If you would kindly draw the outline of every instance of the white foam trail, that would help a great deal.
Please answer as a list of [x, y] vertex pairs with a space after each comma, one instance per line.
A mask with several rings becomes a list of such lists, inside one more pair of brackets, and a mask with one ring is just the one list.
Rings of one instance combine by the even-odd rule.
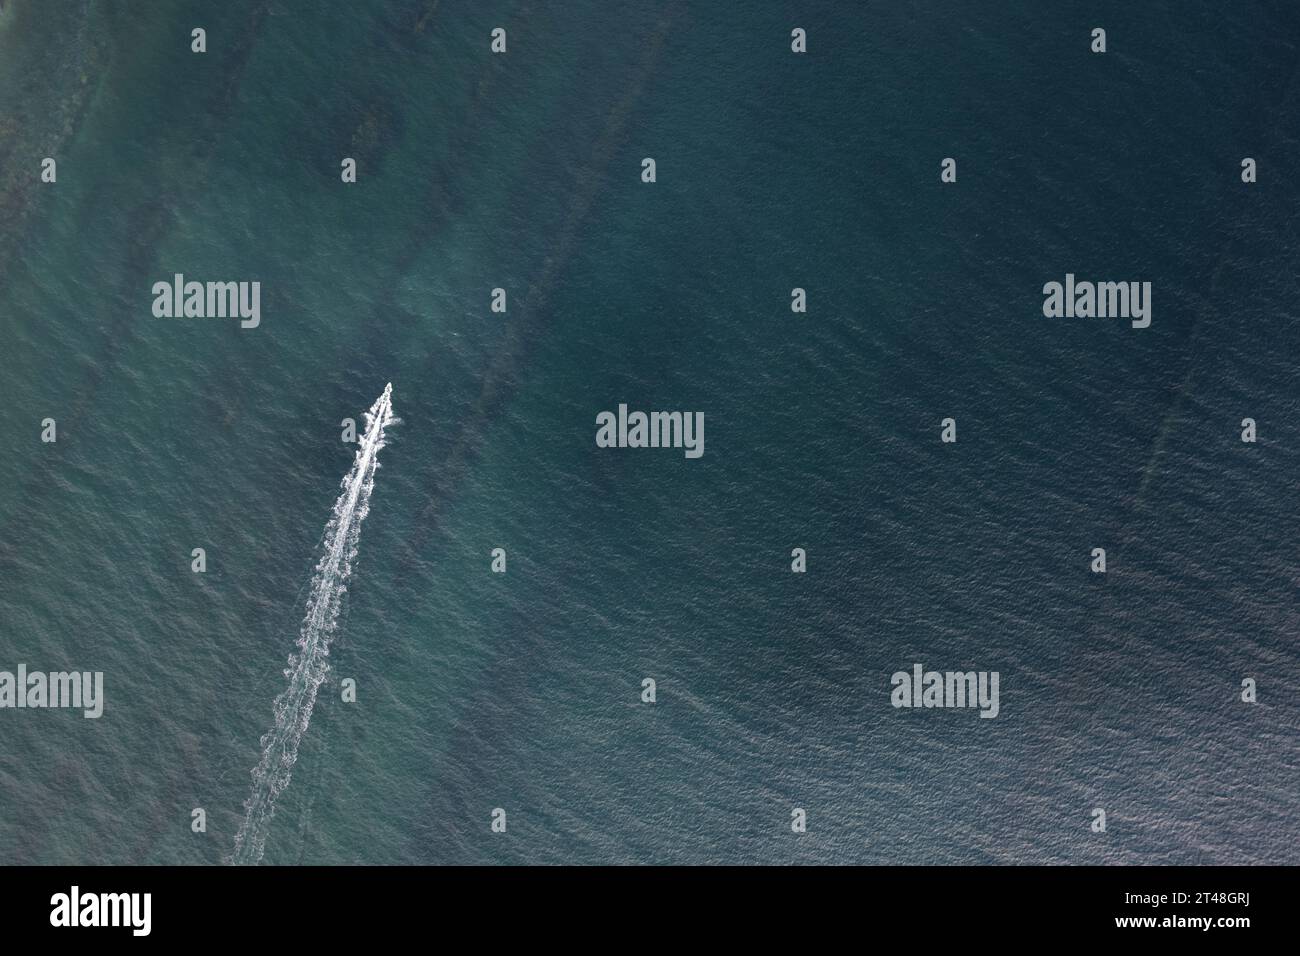
[[342, 491], [321, 539], [322, 555], [316, 567], [295, 654], [291, 655], [285, 674], [289, 686], [274, 700], [274, 726], [261, 739], [263, 754], [253, 773], [253, 790], [245, 805], [246, 817], [236, 837], [232, 863], [253, 865], [261, 861], [276, 798], [288, 786], [301, 738], [307, 729], [319, 687], [329, 672], [328, 653], [357, 548], [362, 523], [367, 514], [385, 428], [396, 423], [391, 406], [391, 382], [366, 415], [366, 426], [352, 468], [342, 481]]

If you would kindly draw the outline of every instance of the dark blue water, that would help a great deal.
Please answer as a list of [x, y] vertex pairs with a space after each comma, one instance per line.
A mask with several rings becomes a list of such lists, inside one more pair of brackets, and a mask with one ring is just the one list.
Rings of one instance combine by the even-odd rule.
[[[338, 437], [391, 380], [398, 425], [385, 450], [325, 683], [268, 836], [265, 863], [671, 862], [1300, 863], [1300, 520], [1294, 503], [1300, 459], [1296, 236], [1299, 9], [1289, 2], [772, 4], [443, 2], [154, 4], [147, 15], [112, 2], [9, 0], [0, 20], [0, 434], [0, 668], [103, 670], [106, 714], [0, 709], [0, 861], [31, 863], [217, 863], [228, 860], [307, 597], [317, 545], [354, 450]], [[149, 288], [172, 275], [262, 281], [262, 324], [153, 318]], [[914, 664], [1001, 673], [1001, 714], [891, 708], [890, 674]], [[595, 414], [618, 406], [705, 412], [706, 454], [595, 447]], [[1152, 282], [1152, 323], [1043, 317], [1042, 286], [1069, 273], [1088, 280]], [[39, 183], [41, 157], [58, 157], [58, 183]], [[359, 182], [340, 183], [341, 157], [358, 158]], [[508, 53], [488, 52], [494, 26], [508, 29]], [[793, 27], [808, 30], [808, 54], [790, 53]], [[1089, 573], [1092, 548], [1107, 549], [1107, 574]], [[191, 548], [207, 549], [208, 572], [190, 573]], [[190, 53], [190, 29], [202, 25], [209, 52]], [[793, 547], [807, 549], [808, 573], [790, 573]], [[1241, 158], [1258, 160], [1258, 183], [1241, 182]], [[508, 550], [507, 574], [489, 572], [494, 547]], [[58, 419], [58, 442], [39, 442], [44, 417]], [[1092, 28], [1107, 29], [1107, 53], [1089, 52]], [[807, 289], [808, 313], [790, 312], [792, 288]], [[1259, 442], [1240, 442], [1242, 418], [1258, 421]], [[944, 157], [958, 160], [957, 183], [939, 182]], [[640, 182], [642, 158], [656, 158], [657, 183]], [[790, 832], [794, 807], [807, 810], [808, 833]], [[945, 417], [957, 419], [957, 443], [938, 440]]]

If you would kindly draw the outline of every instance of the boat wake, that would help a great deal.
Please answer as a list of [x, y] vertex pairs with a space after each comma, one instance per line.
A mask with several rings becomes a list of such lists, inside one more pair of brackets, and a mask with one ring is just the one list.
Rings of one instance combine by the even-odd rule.
[[318, 691], [329, 670], [328, 655], [359, 540], [361, 524], [366, 517], [386, 428], [399, 422], [392, 415], [390, 382], [366, 415], [366, 426], [352, 467], [343, 480], [341, 492], [320, 542], [321, 556], [314, 573], [295, 655], [291, 655], [285, 674], [289, 686], [274, 700], [274, 726], [261, 738], [262, 756], [252, 772], [253, 789], [245, 805], [246, 815], [236, 837], [233, 864], [257, 864], [262, 858], [276, 799], [289, 784], [300, 742], [307, 729]]

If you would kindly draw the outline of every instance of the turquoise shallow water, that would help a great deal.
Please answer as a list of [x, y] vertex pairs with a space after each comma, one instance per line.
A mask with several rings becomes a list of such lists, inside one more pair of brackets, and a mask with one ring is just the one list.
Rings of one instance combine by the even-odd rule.
[[[112, 3], [11, 0], [0, 18], [0, 430], [0, 666], [105, 671], [106, 715], [0, 710], [0, 860], [30, 863], [218, 863], [227, 860], [304, 606], [318, 541], [352, 456], [338, 429], [393, 381], [396, 413], [331, 660], [359, 688], [355, 705], [325, 684], [267, 841], [266, 863], [692, 862], [1299, 862], [1297, 474], [1295, 78], [1300, 17], [1289, 3], [1205, 4], [827, 4], [730, 10], [694, 3], [160, 3], [145, 17]], [[1002, 673], [1002, 714], [894, 711], [888, 676], [915, 663]], [[262, 326], [152, 317], [150, 285], [174, 274], [263, 282]], [[594, 417], [618, 405], [705, 411], [706, 455], [595, 448]], [[1042, 284], [1065, 276], [1153, 282], [1153, 326], [1042, 317]], [[1243, 155], [1259, 159], [1260, 182], [1245, 187], [1237, 172]], [[35, 181], [44, 155], [58, 156], [58, 184]], [[792, 25], [809, 30], [808, 56], [788, 52]], [[1094, 25], [1108, 28], [1109, 53], [1087, 52]], [[358, 157], [359, 183], [338, 181], [343, 155]], [[938, 442], [940, 418], [958, 419], [958, 444]], [[192, 26], [207, 27], [209, 53], [189, 53]], [[791, 547], [808, 549], [809, 573], [789, 573]], [[506, 56], [487, 52], [496, 25], [510, 31]], [[808, 289], [809, 314], [789, 312], [792, 287]], [[944, 156], [959, 159], [958, 183], [938, 183]], [[1244, 416], [1259, 421], [1259, 444], [1237, 440]], [[489, 573], [489, 551], [508, 549], [508, 574]], [[1095, 546], [1107, 547], [1108, 574], [1087, 572]], [[789, 832], [793, 806], [808, 809], [809, 833]], [[1259, 703], [1239, 702], [1242, 677], [1259, 681]], [[43, 417], [58, 419], [58, 443], [39, 443]], [[639, 182], [642, 157], [657, 158], [658, 183]], [[208, 550], [207, 574], [189, 572], [191, 548]], [[506, 316], [489, 311], [492, 288], [508, 289]], [[508, 809], [508, 833], [489, 831], [492, 808]], [[658, 680], [657, 704], [639, 702], [643, 677]], [[1088, 830], [1096, 806], [1107, 808], [1107, 833]], [[192, 808], [207, 810], [207, 833], [190, 832]]]

